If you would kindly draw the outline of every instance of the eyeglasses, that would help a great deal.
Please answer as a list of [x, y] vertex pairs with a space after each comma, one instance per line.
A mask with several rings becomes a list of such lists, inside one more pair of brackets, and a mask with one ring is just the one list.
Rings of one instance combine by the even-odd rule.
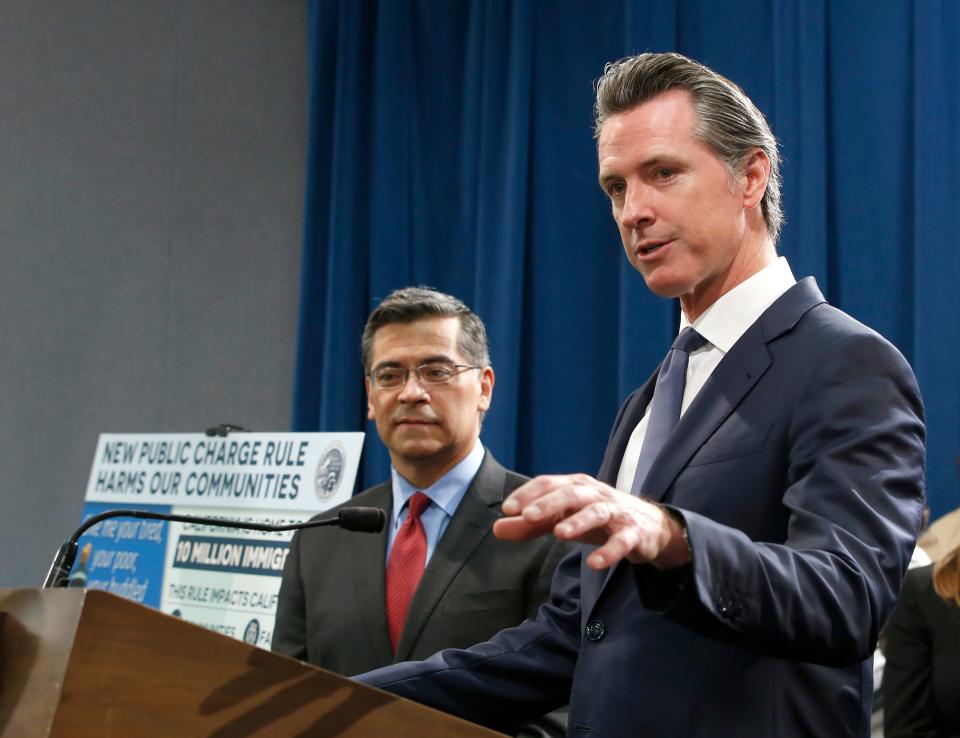
[[481, 366], [455, 364], [444, 362], [428, 362], [412, 369], [391, 366], [378, 368], [369, 372], [368, 376], [378, 388], [387, 390], [400, 388], [406, 385], [411, 371], [413, 372], [422, 386], [436, 386], [446, 384], [454, 377], [467, 370], [474, 369], [481, 369]]

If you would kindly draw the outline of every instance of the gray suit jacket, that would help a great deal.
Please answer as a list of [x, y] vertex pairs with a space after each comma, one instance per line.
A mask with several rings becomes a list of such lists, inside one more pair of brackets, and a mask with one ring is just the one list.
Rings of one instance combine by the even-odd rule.
[[[527, 479], [502, 467], [488, 451], [480, 468], [432, 555], [413, 599], [395, 657], [390, 651], [385, 614], [384, 573], [387, 531], [373, 535], [330, 528], [301, 530], [294, 536], [284, 570], [272, 643], [273, 650], [345, 675], [355, 674], [398, 661], [423, 659], [446, 647], [466, 648], [533, 615], [548, 596], [552, 573], [566, 549], [547, 537], [522, 543], [500, 541], [491, 534], [492, 522], [499, 517], [502, 500]], [[360, 493], [346, 505], [379, 507], [389, 514], [393, 503], [389, 481]]]

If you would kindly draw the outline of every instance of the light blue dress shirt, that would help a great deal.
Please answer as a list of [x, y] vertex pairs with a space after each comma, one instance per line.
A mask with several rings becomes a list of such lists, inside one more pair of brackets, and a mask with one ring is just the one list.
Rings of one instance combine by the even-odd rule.
[[459, 463], [428, 488], [421, 490], [415, 487], [405, 479], [391, 466], [393, 504], [391, 514], [385, 563], [389, 560], [390, 552], [398, 530], [408, 515], [408, 501], [417, 491], [421, 491], [431, 499], [432, 503], [421, 516], [427, 540], [426, 563], [430, 560], [436, 546], [482, 463], [485, 452], [484, 448], [478, 440], [471, 452]]

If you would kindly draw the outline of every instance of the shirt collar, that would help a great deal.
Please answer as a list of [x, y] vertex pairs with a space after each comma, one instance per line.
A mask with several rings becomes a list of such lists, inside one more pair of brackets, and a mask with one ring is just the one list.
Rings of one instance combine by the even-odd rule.
[[711, 344], [725, 354], [770, 305], [795, 284], [796, 280], [785, 257], [780, 257], [720, 297], [699, 317], [691, 324], [681, 310], [680, 331], [690, 325]]
[[391, 464], [392, 490], [393, 503], [392, 510], [392, 523], [395, 524], [404, 506], [416, 492], [420, 491], [427, 495], [435, 505], [441, 508], [449, 516], [453, 515], [467, 489], [481, 466], [486, 451], [478, 439], [473, 448], [468, 455], [427, 489], [418, 489], [399, 474]]

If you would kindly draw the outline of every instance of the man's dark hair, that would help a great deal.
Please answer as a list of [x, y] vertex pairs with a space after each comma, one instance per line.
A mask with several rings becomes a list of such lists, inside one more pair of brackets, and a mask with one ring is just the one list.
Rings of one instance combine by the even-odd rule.
[[389, 324], [407, 324], [425, 319], [455, 317], [459, 319], [458, 351], [473, 365], [483, 367], [490, 366], [490, 361], [486, 329], [480, 318], [459, 299], [424, 286], [401, 288], [389, 294], [373, 311], [368, 318], [362, 335], [361, 348], [364, 373], [369, 373], [371, 366], [373, 341], [376, 331]]
[[703, 65], [679, 54], [647, 52], [608, 63], [601, 78], [596, 82], [595, 123], [595, 136], [599, 137], [603, 125], [610, 116], [629, 111], [670, 90], [684, 90], [690, 94], [698, 117], [695, 135], [713, 150], [726, 165], [732, 176], [739, 173], [755, 149], [763, 149], [770, 163], [769, 178], [761, 204], [765, 223], [771, 239], [776, 243], [784, 220], [781, 202], [780, 158], [777, 143], [762, 113], [737, 85]]

